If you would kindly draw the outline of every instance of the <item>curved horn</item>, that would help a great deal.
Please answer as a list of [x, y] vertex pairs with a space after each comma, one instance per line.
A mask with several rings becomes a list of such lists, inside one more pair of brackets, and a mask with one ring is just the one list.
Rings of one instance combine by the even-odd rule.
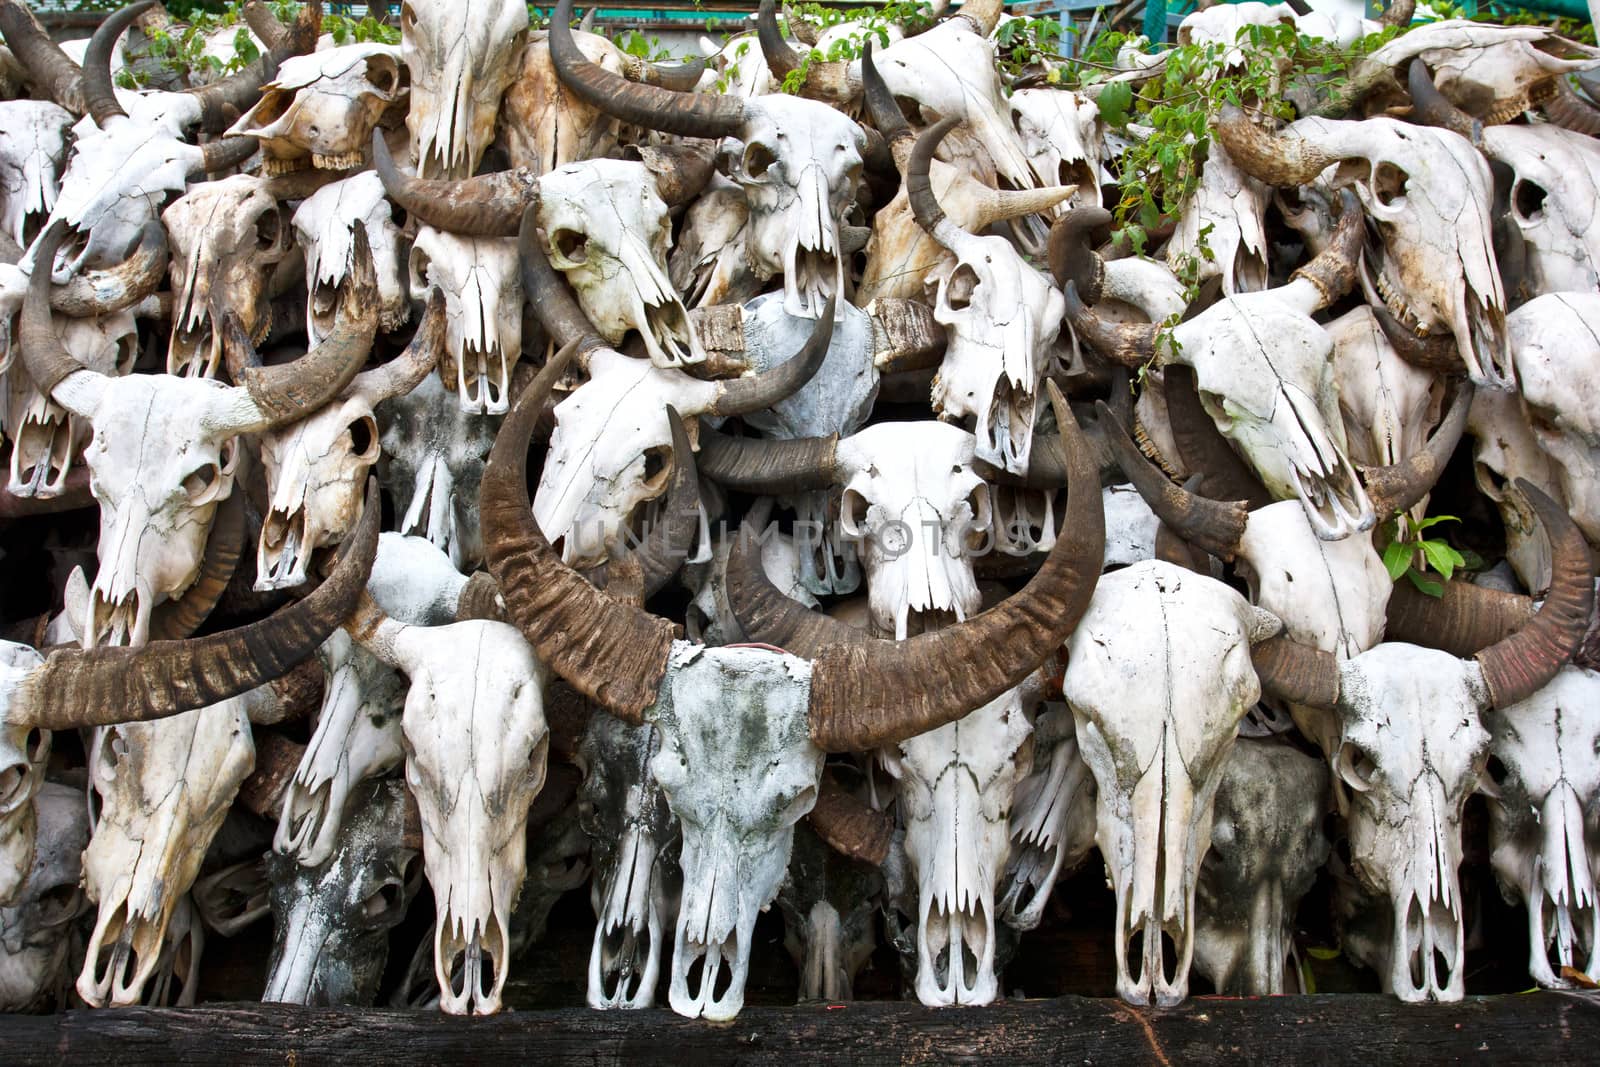
[[1404, 461], [1390, 466], [1360, 468], [1375, 514], [1386, 516], [1410, 509], [1433, 489], [1458, 445], [1467, 424], [1468, 414], [1474, 390], [1470, 381], [1462, 379], [1454, 394], [1449, 411], [1425, 447]]
[[922, 133], [910, 154], [905, 179], [907, 198], [917, 222], [926, 233], [943, 244], [947, 235], [937, 232], [947, 219], [931, 187], [929, 169], [935, 152], [945, 136], [961, 122], [960, 116], [945, 117]]
[[118, 647], [57, 651], [21, 681], [13, 698], [9, 721], [58, 730], [162, 718], [218, 703], [279, 678], [315, 652], [351, 610], [368, 577], [377, 546], [380, 512], [376, 479], [370, 479], [361, 519], [341, 550], [339, 561], [329, 578], [304, 599], [259, 622], [214, 635], [180, 641], [158, 641], [138, 648]]
[[629, 146], [624, 152], [624, 158], [640, 161], [651, 175], [658, 193], [670, 209], [687, 206], [703, 192], [715, 171], [716, 147], [712, 142], [700, 141], [686, 144]]
[[1170, 364], [1163, 369], [1163, 393], [1169, 424], [1186, 470], [1203, 474], [1202, 491], [1214, 499], [1243, 499], [1250, 510], [1266, 506], [1274, 501], [1253, 471], [1233, 450], [1204, 409], [1199, 397], [1193, 369], [1180, 364]]
[[700, 452], [696, 462], [699, 470], [723, 488], [769, 496], [776, 496], [828, 488], [834, 484], [838, 435], [784, 440], [743, 438], [725, 435], [702, 423], [700, 430]]
[[244, 493], [235, 492], [219, 504], [206, 544], [197, 579], [180, 598], [158, 605], [152, 613], [149, 631], [151, 640], [180, 639], [190, 637], [214, 610], [234, 573], [244, 545]]
[[820, 783], [816, 802], [808, 817], [812, 827], [824, 842], [842, 855], [875, 866], [881, 865], [888, 855], [893, 833], [893, 821], [886, 813], [876, 810], [845, 788], [831, 771], [825, 770]]
[[1224, 106], [1212, 130], [1237, 166], [1247, 174], [1273, 186], [1293, 186], [1308, 183], [1338, 158], [1294, 134], [1271, 133], [1254, 123], [1236, 105]]
[[1442, 650], [1466, 658], [1520, 630], [1534, 615], [1533, 600], [1526, 596], [1454, 580], [1444, 583], [1443, 595], [1435, 597], [1422, 593], [1408, 581], [1396, 582], [1387, 605], [1385, 640], [1405, 642]]
[[994, 30], [1004, 9], [1004, 0], [966, 0], [956, 13], [956, 17], [963, 18], [969, 22], [980, 37], [988, 37]]
[[254, 61], [235, 73], [205, 86], [184, 91], [199, 100], [202, 114], [201, 125], [208, 132], [221, 132], [251, 108], [260, 98], [263, 86], [274, 79], [281, 64], [294, 55], [309, 53], [315, 49], [322, 23], [322, 0], [308, 0], [302, 6], [294, 23], [271, 41], [264, 40], [269, 49]]
[[[586, 697], [627, 721], [639, 723], [645, 710], [654, 704], [677, 633], [673, 624], [605, 595], [560, 561], [534, 520], [527, 488], [527, 454], [533, 428], [553, 386], [578, 348], [570, 343], [557, 352], [518, 399], [498, 433], [482, 478], [479, 506], [486, 561], [497, 582], [510, 616], [543, 662]], [[570, 0], [564, 0], [558, 21], [570, 16]]]
[[1105, 319], [1096, 311], [1085, 306], [1078, 293], [1075, 282], [1068, 281], [1063, 291], [1066, 303], [1066, 316], [1078, 338], [1086, 343], [1101, 358], [1113, 363], [1132, 368], [1141, 368], [1156, 358], [1159, 327], [1152, 323], [1114, 323]]
[[673, 92], [686, 93], [696, 89], [707, 67], [706, 59], [698, 57], [678, 63], [655, 63], [624, 53], [624, 73], [629, 80], [653, 85]]
[[1407, 327], [1381, 302], [1370, 305], [1381, 329], [1400, 358], [1417, 368], [1445, 374], [1465, 374], [1465, 366], [1453, 336], [1448, 331], [1423, 338]]
[[1475, 146], [1482, 147], [1483, 123], [1454, 105], [1438, 90], [1424, 61], [1418, 56], [1409, 65], [1407, 83], [1412, 100], [1411, 119], [1419, 124], [1447, 129], [1465, 137]]
[[197, 171], [190, 174], [191, 178], [207, 174], [217, 174], [240, 166], [259, 150], [259, 145], [255, 138], [247, 136], [225, 136], [200, 146], [200, 159]]
[[167, 232], [158, 218], [144, 224], [138, 245], [123, 263], [108, 269], [81, 273], [66, 283], [52, 288], [49, 305], [56, 311], [71, 317], [80, 318], [109, 314], [133, 306], [156, 290], [165, 274], [168, 256]]
[[744, 103], [733, 97], [715, 94], [677, 93], [655, 86], [633, 83], [592, 63], [575, 44], [570, 28], [572, 0], [560, 0], [550, 21], [548, 42], [552, 61], [561, 83], [586, 103], [630, 125], [690, 137], [720, 138], [737, 135], [743, 125]]
[[1545, 113], [1551, 122], [1567, 130], [1595, 137], [1600, 137], [1600, 109], [1571, 88], [1561, 76], [1553, 80], [1556, 88], [1555, 95], [1543, 105]]
[[90, 419], [107, 380], [106, 376], [87, 368], [68, 353], [54, 330], [49, 303], [51, 268], [67, 229], [58, 221], [36, 240], [34, 264], [23, 303], [17, 338], [27, 372], [42, 393], [54, 399], [70, 412]]
[[524, 211], [518, 234], [518, 257], [525, 302], [530, 304], [545, 331], [560, 349], [576, 344], [580, 366], [593, 350], [610, 348], [589, 320], [562, 278], [550, 264], [537, 228], [536, 208], [530, 207]]
[[794, 394], [814, 376], [826, 357], [832, 339], [837, 298], [830, 296], [806, 343], [797, 354], [775, 367], [754, 375], [716, 383], [713, 401], [703, 414], [711, 415], [740, 415], [763, 410]]
[[864, 45], [862, 60], [862, 74], [865, 108], [872, 123], [891, 147], [904, 141], [915, 141], [915, 136], [903, 113], [877, 68], [873, 59], [873, 44], [868, 40]]
[[95, 30], [85, 51], [82, 68], [82, 90], [85, 106], [95, 125], [104, 128], [106, 121], [116, 117], [125, 117], [126, 113], [115, 97], [110, 67], [116, 42], [127, 28], [141, 15], [155, 5], [156, 0], [142, 0], [122, 8], [108, 16]]
[[1092, 235], [1109, 227], [1113, 220], [1110, 212], [1099, 206], [1076, 207], [1052, 223], [1047, 246], [1047, 259], [1052, 276], [1063, 290], [1069, 283], [1075, 284], [1081, 299], [1093, 305], [1101, 299], [1103, 287], [1104, 261], [1091, 244]]
[[411, 215], [437, 229], [468, 237], [515, 237], [524, 211], [538, 200], [538, 172], [529, 168], [520, 168], [459, 180], [429, 180], [401, 174], [394, 162], [381, 129], [374, 129], [372, 141], [372, 161], [388, 196]]
[[1103, 401], [1097, 401], [1096, 410], [1116, 463], [1159, 519], [1186, 540], [1224, 561], [1232, 561], [1247, 526], [1249, 513], [1244, 501], [1222, 502], [1195, 495], [1169, 481], [1137, 448], [1120, 421]]
[[1251, 649], [1251, 657], [1264, 694], [1287, 702], [1325, 710], [1333, 710], [1338, 702], [1340, 683], [1337, 658], [1332, 654], [1280, 635], [1254, 644]]
[[1292, 273], [1291, 280], [1304, 278], [1317, 289], [1321, 298], [1317, 310], [1328, 307], [1347, 293], [1355, 283], [1365, 235], [1364, 217], [1358, 199], [1350, 189], [1340, 192], [1340, 214], [1338, 224], [1323, 250], [1310, 261]]
[[781, 81], [790, 73], [800, 68], [804, 60], [784, 39], [777, 22], [775, 0], [760, 0], [756, 16], [756, 26], [759, 45], [768, 67], [775, 79]]
[[27, 72], [30, 81], [62, 107], [80, 116], [89, 113], [84, 97], [83, 71], [47, 34], [28, 7], [14, 0], [0, 0], [0, 35], [11, 52]]
[[446, 347], [448, 321], [445, 298], [438, 289], [432, 289], [430, 294], [426, 312], [407, 348], [396, 358], [377, 368], [357, 374], [352, 385], [352, 392], [361, 395], [372, 405], [410, 393], [434, 369]]
[[692, 552], [700, 530], [701, 500], [695, 455], [679, 413], [669, 404], [666, 408], [673, 455], [673, 471], [655, 522], [632, 554], [640, 569], [644, 598], [648, 600], [667, 585], [677, 574]]
[[1492, 708], [1501, 709], [1525, 699], [1546, 685], [1576, 653], [1586, 635], [1594, 600], [1592, 557], [1582, 533], [1565, 511], [1533, 483], [1519, 477], [1515, 484], [1535, 509], [1551, 545], [1552, 577], [1549, 591], [1539, 611], [1520, 631], [1480, 651], [1475, 657], [1488, 688]]

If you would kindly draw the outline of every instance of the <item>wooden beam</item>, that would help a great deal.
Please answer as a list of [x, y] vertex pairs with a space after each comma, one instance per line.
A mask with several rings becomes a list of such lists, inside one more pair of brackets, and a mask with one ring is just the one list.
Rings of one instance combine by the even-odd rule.
[[1118, 1001], [1081, 998], [1007, 1003], [986, 1008], [930, 1010], [914, 1004], [865, 1002], [840, 1006], [748, 1007], [733, 1023], [717, 1025], [683, 1019], [668, 1012], [519, 1011], [486, 1018], [453, 1018], [434, 1013], [297, 1008], [277, 1005], [230, 1005], [182, 1010], [120, 1009], [5, 1019], [5, 1060], [12, 1063], [214, 1064], [219, 1063], [325, 1064], [538, 1063], [579, 1059], [590, 1063], [704, 1065], [731, 1061], [888, 1062], [950, 1061], [1083, 1063], [1234, 1064], [1242, 1061], [1353, 1064], [1458, 1060], [1541, 1063], [1592, 1062], [1600, 1040], [1600, 1001], [1592, 994], [1542, 993], [1475, 998], [1448, 1005], [1409, 1006], [1387, 997], [1355, 995], [1261, 998], [1199, 998], [1167, 1011], [1138, 1010]]

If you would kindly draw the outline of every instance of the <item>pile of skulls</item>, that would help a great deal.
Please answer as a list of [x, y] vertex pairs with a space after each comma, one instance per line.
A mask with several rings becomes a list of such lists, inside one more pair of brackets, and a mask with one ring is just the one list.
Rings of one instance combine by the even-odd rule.
[[[412, 901], [431, 894], [434, 919], [400, 995], [454, 1013], [490, 1013], [561, 895], [587, 884], [596, 917], [586, 995], [597, 1009], [668, 1004], [682, 1015], [727, 1020], [743, 1006], [758, 914], [779, 904], [805, 997], [844, 998], [881, 937], [904, 955], [908, 990], [927, 1005], [989, 1003], [1020, 935], [1044, 921], [1053, 891], [1097, 849], [1115, 898], [1115, 988], [1131, 1003], [1176, 1003], [1193, 967], [1218, 991], [1298, 989], [1297, 911], [1315, 884], [1350, 956], [1404, 1000], [1461, 998], [1470, 911], [1461, 875], [1468, 798], [1487, 795], [1489, 862], [1503, 894], [1527, 908], [1529, 972], [1547, 987], [1600, 978], [1600, 677], [1586, 666], [1600, 515], [1600, 110], [1576, 84], [1600, 55], [1540, 28], [1445, 22], [1412, 28], [1373, 52], [1332, 118], [1314, 104], [1286, 126], [1232, 107], [1215, 121], [1200, 183], [1172, 230], [1141, 256], [1106, 241], [1124, 150], [1087, 95], [1002, 76], [995, 49], [1000, 0], [979, 0], [847, 62], [801, 56], [765, 0], [755, 30], [706, 61], [651, 65], [572, 25], [572, 0], [536, 31], [521, 0], [406, 0], [399, 45], [331, 43], [315, 1], [284, 25], [259, 1], [243, 8], [260, 59], [194, 89], [129, 91], [115, 77], [153, 0], [112, 14], [74, 60], [17, 0], [0, 0], [0, 429], [9, 466], [0, 508], [5, 635], [0, 693], [0, 1006], [193, 1003], [205, 940], [271, 921], [265, 1001], [372, 1004]], [[1429, 595], [1385, 566], [1380, 531], [1418, 527], [1450, 467], [1504, 558]], [[1179, 40], [1233, 43], [1246, 27], [1284, 23], [1346, 44], [1380, 27], [1246, 2], [1197, 12]], [[1173, 271], [1206, 244], [1199, 295]], [[826, 50], [829, 36], [793, 17], [795, 38]], [[1116, 76], [1154, 77], [1159, 52]]]

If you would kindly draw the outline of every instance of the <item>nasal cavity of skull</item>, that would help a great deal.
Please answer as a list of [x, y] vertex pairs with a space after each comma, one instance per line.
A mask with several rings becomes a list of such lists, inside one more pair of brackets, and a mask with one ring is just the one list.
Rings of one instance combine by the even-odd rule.
[[118, 984], [126, 989], [139, 970], [139, 959], [131, 940], [125, 945], [120, 943], [127, 924], [129, 907], [125, 899], [118, 906], [104, 927], [104, 933], [97, 952], [94, 973], [95, 986], [102, 988], [107, 988], [113, 979], [112, 969], [121, 963], [121, 980]]
[[551, 245], [558, 265], [579, 265], [587, 262], [587, 236], [577, 231], [563, 228], [555, 231], [551, 236]]
[[214, 499], [221, 481], [221, 472], [217, 463], [209, 462], [198, 467], [183, 479], [182, 485], [192, 505], [199, 506], [209, 502]]
[[[693, 991], [699, 991], [707, 1002], [721, 1001], [733, 984], [733, 974], [735, 935], [722, 947], [723, 951], [718, 954], [714, 974], [706, 976], [707, 952], [702, 948], [691, 962], [686, 974], [686, 986]], [[710, 980], [709, 996], [706, 995], [708, 976]]]
[[976, 272], [968, 264], [960, 264], [952, 274], [947, 285], [947, 297], [949, 305], [953, 310], [963, 310], [969, 307], [980, 281]]
[[1526, 179], [1518, 179], [1513, 189], [1511, 201], [1517, 216], [1524, 221], [1534, 221], [1543, 214], [1547, 192], [1541, 185]]
[[[1165, 985], [1170, 986], [1177, 981], [1178, 951], [1176, 942], [1163, 926], [1160, 932], [1161, 950], [1160, 961], [1161, 977]], [[1136, 984], [1143, 986], [1147, 980], [1154, 981], [1154, 976], [1146, 976], [1144, 969], [1146, 960], [1145, 949], [1146, 926], [1141, 926], [1133, 932], [1128, 942], [1127, 957], [1138, 969], [1134, 976]]]

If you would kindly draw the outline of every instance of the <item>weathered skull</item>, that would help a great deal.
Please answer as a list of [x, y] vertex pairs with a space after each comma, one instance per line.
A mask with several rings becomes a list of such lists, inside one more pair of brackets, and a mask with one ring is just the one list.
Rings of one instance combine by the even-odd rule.
[[1600, 911], [1594, 885], [1600, 874], [1600, 742], [1591, 716], [1600, 675], [1576, 666], [1566, 666], [1552, 682], [1527, 699], [1486, 717], [1493, 737], [1484, 788], [1489, 794], [1491, 859], [1502, 893], [1509, 903], [1526, 903], [1529, 926], [1529, 973], [1542, 987], [1566, 988], [1571, 984], [1558, 969], [1571, 967], [1592, 977], [1600, 973]]
[[1528, 25], [1506, 26], [1486, 25], [1461, 18], [1421, 25], [1377, 49], [1370, 57], [1374, 63], [1401, 69], [1413, 58], [1420, 57], [1432, 71], [1437, 87], [1451, 102], [1483, 120], [1486, 126], [1509, 122], [1523, 113], [1552, 99], [1559, 77], [1595, 66], [1595, 59], [1569, 59], [1552, 53], [1570, 54], [1576, 46], [1545, 27]]
[[0, 1009], [9, 1012], [38, 1011], [53, 998], [59, 1006], [63, 1000], [73, 922], [86, 907], [80, 885], [82, 852], [89, 839], [87, 810], [81, 790], [46, 782], [34, 800], [38, 822], [38, 845], [26, 867], [20, 894], [12, 905], [0, 908]]
[[1260, 686], [1250, 658], [1251, 643], [1274, 634], [1281, 624], [1225, 585], [1158, 561], [1148, 561], [1102, 576], [1089, 610], [1071, 638], [1063, 694], [1074, 715], [1078, 744], [1097, 786], [1096, 840], [1107, 865], [1117, 898], [1115, 940], [1119, 995], [1132, 1003], [1175, 1004], [1185, 998], [1194, 943], [1195, 882], [1212, 834], [1214, 798], [1241, 719], [1259, 697]]
[[306, 331], [312, 343], [318, 343], [329, 335], [335, 323], [339, 291], [352, 269], [354, 253], [354, 223], [363, 223], [372, 250], [380, 301], [380, 328], [393, 332], [410, 316], [409, 295], [405, 270], [408, 259], [402, 234], [392, 218], [392, 209], [377, 173], [368, 171], [323, 187], [301, 203], [290, 220], [305, 255], [307, 296]]
[[1033, 734], [1034, 770], [1018, 784], [1010, 822], [1012, 846], [1003, 881], [1005, 888], [999, 905], [1000, 917], [1017, 930], [1033, 930], [1041, 920], [1052, 889], [1060, 876], [1078, 868], [1094, 847], [1096, 831], [1096, 795], [1093, 775], [1082, 757], [1071, 712], [1064, 705], [1052, 704], [1035, 719]]
[[67, 154], [66, 137], [74, 122], [72, 115], [60, 106], [45, 100], [8, 100], [0, 103], [0, 231], [8, 235], [22, 248], [28, 246], [55, 205]]
[[[1267, 239], [1265, 228], [1266, 187], [1238, 169], [1222, 144], [1212, 142], [1198, 185], [1179, 212], [1177, 228], [1165, 251], [1166, 260], [1176, 269], [1188, 258], [1198, 266], [1198, 280], [1218, 277], [1226, 295], [1264, 290], [1268, 284]], [[1239, 5], [1223, 5], [1219, 10], [1233, 10]]]
[[[102, 807], [84, 858], [84, 883], [89, 899], [98, 905], [98, 915], [77, 985], [78, 994], [92, 1006], [137, 1004], [165, 954], [181, 938], [168, 928], [198, 873], [206, 851], [254, 764], [255, 751], [243, 697], [165, 719], [99, 727], [90, 752], [90, 779]], [[186, 996], [193, 997], [192, 982], [184, 981]]]
[[334, 632], [317, 653], [326, 673], [322, 707], [303, 758], [284, 795], [282, 811], [273, 848], [308, 867], [324, 867], [339, 845], [353, 797], [360, 793], [359, 784], [399, 766], [403, 759], [400, 715], [407, 691], [404, 677], [358, 645], [342, 629]]
[[918, 881], [918, 911], [916, 996], [926, 1005], [989, 1004], [1000, 994], [995, 967], [995, 890], [1010, 852], [1010, 810], [1018, 783], [1030, 773], [1032, 764], [1031, 723], [1024, 712], [1021, 690], [1013, 689], [958, 721], [901, 742], [898, 755], [887, 755], [885, 765], [898, 780], [896, 796], [906, 830], [904, 850]]
[[643, 1008], [652, 1006], [661, 966], [663, 929], [675, 918], [681, 878], [677, 864], [680, 828], [650, 770], [661, 744], [652, 725], [631, 726], [607, 715], [592, 715], [577, 755], [585, 776], [579, 803], [579, 819], [591, 841], [594, 872], [590, 895], [597, 919], [588, 969], [588, 1004], [595, 1008]]
[[366, 164], [372, 131], [388, 109], [402, 99], [404, 76], [398, 47], [369, 42], [340, 46], [286, 59], [279, 67], [275, 80], [264, 86], [261, 99], [228, 132], [255, 137], [262, 145], [262, 173], [268, 177], [309, 167], [334, 171], [349, 170]]
[[412, 805], [402, 781], [368, 782], [356, 790], [351, 817], [339, 831], [336, 849], [316, 864], [302, 864], [293, 857], [270, 853], [267, 860], [274, 925], [274, 940], [263, 1001], [312, 1005], [369, 1005], [375, 999], [388, 953], [388, 934], [403, 918], [421, 880], [419, 841], [407, 840], [407, 808]]
[[172, 259], [169, 268], [174, 290], [173, 327], [167, 359], [168, 373], [214, 378], [222, 356], [222, 324], [213, 318], [213, 309], [222, 308], [236, 315], [253, 343], [263, 343], [271, 324], [271, 280], [274, 267], [290, 253], [293, 237], [288, 210], [280, 205], [259, 176], [237, 175], [198, 185], [166, 209], [161, 216], [171, 238]]
[[1474, 438], [1474, 475], [1478, 488], [1497, 504], [1506, 538], [1506, 556], [1525, 588], [1536, 591], [1545, 589], [1551, 581], [1551, 556], [1547, 539], [1540, 533], [1540, 525], [1532, 508], [1513, 483], [1524, 478], [1559, 500], [1562, 469], [1543, 448], [1521, 396], [1513, 391], [1477, 390], [1469, 414], [1469, 430]]
[[406, 778], [421, 814], [424, 862], [436, 902], [434, 960], [442, 1010], [451, 1014], [492, 1014], [498, 1010], [509, 963], [510, 912], [525, 879], [527, 811], [544, 783], [549, 736], [543, 709], [544, 670], [516, 629], [500, 622], [472, 621], [437, 627], [411, 627], [386, 618], [356, 635], [367, 648], [411, 679], [403, 719]]
[[1492, 160], [1509, 165], [1513, 175], [1509, 201], [1511, 217], [1526, 243], [1526, 287], [1530, 296], [1559, 292], [1592, 292], [1600, 283], [1600, 236], [1595, 235], [1595, 205], [1600, 195], [1600, 148], [1591, 137], [1546, 123], [1526, 126], [1493, 125], [1484, 130], [1484, 150]]
[[449, 323], [446, 356], [440, 368], [445, 381], [454, 379], [459, 405], [465, 414], [503, 414], [507, 409], [512, 369], [521, 355], [523, 298], [515, 239], [461, 237], [424, 225], [417, 235], [409, 259], [409, 282], [412, 298], [423, 302], [434, 288], [444, 293]]
[[638, 332], [653, 364], [661, 368], [704, 361], [706, 355], [685, 307], [666, 273], [671, 227], [666, 204], [658, 194], [651, 172], [643, 163], [598, 159], [566, 164], [539, 177], [538, 220], [548, 239], [550, 263], [567, 276], [588, 319], [609, 343], [619, 346], [630, 329]]
[[821, 1000], [834, 1004], [853, 999], [853, 980], [877, 946], [875, 916], [883, 898], [884, 878], [875, 866], [838, 852], [822, 840], [806, 819], [796, 825], [788, 873], [777, 899], [785, 920], [785, 945], [800, 972], [799, 1000]]
[[1428, 431], [1440, 415], [1440, 390], [1435, 389], [1436, 379], [1432, 373], [1409, 364], [1397, 355], [1370, 308], [1364, 304], [1326, 325], [1334, 343], [1333, 365], [1350, 459], [1363, 466], [1394, 466], [1419, 452], [1426, 443]]
[[1010, 97], [1012, 117], [1037, 183], [1041, 185], [1077, 185], [1078, 193], [1071, 202], [1096, 205], [1101, 202], [1100, 187], [1102, 142], [1098, 107], [1093, 100], [1081, 94], [1053, 88], [1018, 89]]
[[[750, 648], [711, 649], [677, 641], [651, 717], [661, 734], [661, 748], [650, 766], [682, 828], [683, 895], [676, 926], [669, 991], [671, 1008], [682, 1015], [716, 1021], [733, 1018], [742, 1006], [756, 914], [773, 900], [788, 867], [794, 825], [815, 803], [823, 756], [811, 739], [806, 718], [812, 667], [807, 660]], [[690, 988], [689, 975], [700, 964], [697, 988]]]
[[419, 175], [426, 178], [465, 178], [474, 173], [493, 135], [502, 94], [516, 72], [515, 59], [526, 41], [529, 22], [526, 6], [517, 0], [405, 0], [401, 15], [401, 53], [412, 80], [410, 109], [406, 118]]
[[1194, 966], [1223, 994], [1265, 995], [1299, 990], [1293, 936], [1297, 904], [1312, 885], [1330, 850], [1321, 828], [1330, 775], [1326, 763], [1279, 742], [1241, 739], [1224, 762], [1216, 797], [1210, 849], [1202, 863], [1197, 886]]
[[1506, 319], [1524, 407], [1534, 438], [1552, 462], [1561, 493], [1573, 519], [1588, 536], [1600, 541], [1600, 408], [1600, 387], [1595, 380], [1595, 368], [1600, 365], [1600, 294], [1589, 292], [1551, 293], [1530, 301]]
[[380, 468], [385, 487], [394, 500], [400, 533], [423, 536], [446, 553], [456, 568], [469, 569], [481, 562], [483, 550], [475, 502], [485, 463], [500, 421], [499, 417], [464, 412], [455, 394], [446, 389], [437, 373], [427, 376], [412, 392], [379, 405], [382, 461]]
[[[527, 167], [537, 174], [547, 174], [570, 162], [607, 158], [616, 146], [618, 121], [562, 88], [551, 61], [547, 35], [542, 31], [533, 31], [515, 63], [516, 71], [507, 87], [501, 107], [509, 119], [501, 125], [500, 136], [513, 167]], [[573, 37], [585, 57], [613, 73], [624, 73], [623, 55], [605, 36], [574, 30]]]

